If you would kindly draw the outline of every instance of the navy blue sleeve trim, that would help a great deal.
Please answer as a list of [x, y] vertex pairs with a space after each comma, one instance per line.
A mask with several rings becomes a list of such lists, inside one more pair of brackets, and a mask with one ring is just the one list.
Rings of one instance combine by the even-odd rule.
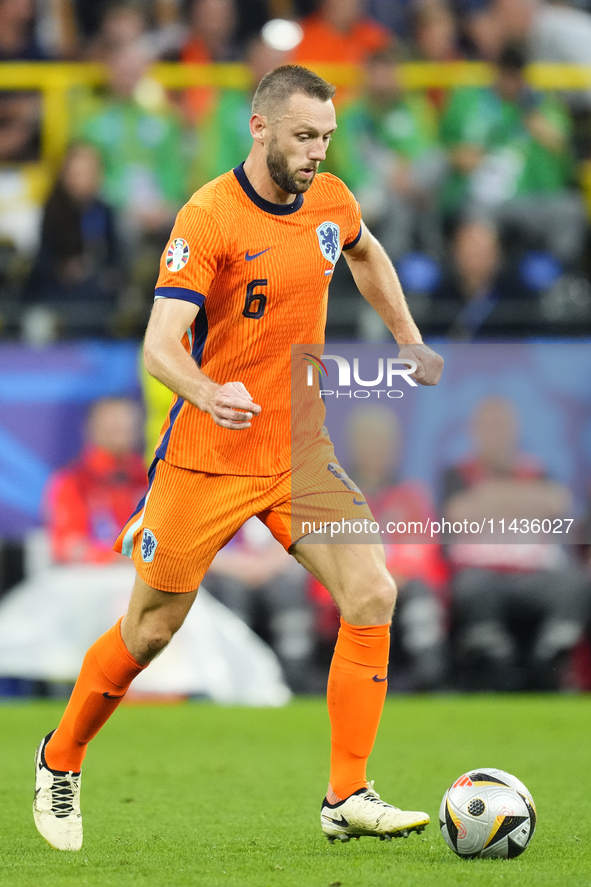
[[342, 250], [344, 251], [353, 248], [358, 242], [362, 234], [362, 227], [361, 225], [358, 233], [354, 240], [348, 243], [343, 245]]
[[198, 292], [188, 289], [180, 287], [157, 287], [155, 290], [155, 298], [169, 298], [186, 301], [190, 302], [202, 307], [206, 300], [206, 296]]

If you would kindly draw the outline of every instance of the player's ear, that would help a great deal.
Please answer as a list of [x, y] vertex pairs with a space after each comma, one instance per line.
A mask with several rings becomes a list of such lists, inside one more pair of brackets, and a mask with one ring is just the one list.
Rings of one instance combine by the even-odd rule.
[[252, 115], [250, 122], [250, 127], [252, 138], [256, 141], [262, 143], [264, 140], [265, 133], [267, 128], [267, 120], [263, 115], [256, 113]]

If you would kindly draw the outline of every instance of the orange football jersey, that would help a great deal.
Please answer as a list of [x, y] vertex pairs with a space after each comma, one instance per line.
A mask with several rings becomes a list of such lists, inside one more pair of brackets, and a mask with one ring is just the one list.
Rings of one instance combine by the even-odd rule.
[[[201, 309], [182, 342], [204, 372], [219, 384], [240, 380], [263, 410], [249, 429], [237, 431], [218, 427], [210, 416], [179, 397], [173, 401], [155, 455], [176, 466], [216, 474], [272, 476], [291, 469], [291, 345], [324, 342], [329, 279], [342, 249], [352, 248], [361, 235], [361, 212], [354, 197], [339, 179], [328, 173], [318, 174], [310, 189], [288, 205], [271, 203], [257, 195], [241, 166], [202, 187], [179, 212], [167, 247], [162, 257], [155, 297], [183, 299], [197, 304]], [[318, 430], [322, 424], [323, 405], [316, 392]]]

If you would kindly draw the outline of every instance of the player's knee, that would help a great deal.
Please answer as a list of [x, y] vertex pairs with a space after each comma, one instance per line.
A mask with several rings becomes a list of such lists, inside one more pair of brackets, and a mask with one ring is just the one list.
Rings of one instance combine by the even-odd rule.
[[374, 607], [378, 613], [390, 613], [390, 619], [393, 612], [397, 596], [397, 589], [395, 581], [390, 574], [385, 572], [380, 578], [371, 588], [369, 592], [368, 605]]
[[130, 641], [130, 651], [140, 662], [149, 662], [170, 643], [173, 636], [180, 626], [176, 621], [165, 618], [164, 614], [156, 613], [147, 614], [134, 625], [129, 627]]
[[163, 625], [151, 627], [143, 632], [141, 640], [147, 656], [155, 655], [165, 648], [170, 642], [174, 633], [166, 626]]
[[357, 588], [355, 595], [349, 599], [348, 604], [342, 607], [343, 616], [347, 621], [351, 621], [356, 624], [383, 624], [391, 620], [396, 600], [396, 585], [390, 574], [385, 571], [377, 576], [373, 576]]

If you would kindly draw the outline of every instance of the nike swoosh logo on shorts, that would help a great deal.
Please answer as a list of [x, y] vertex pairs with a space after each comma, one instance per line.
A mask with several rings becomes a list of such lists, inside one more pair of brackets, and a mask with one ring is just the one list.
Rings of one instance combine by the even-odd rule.
[[248, 250], [246, 251], [245, 255], [245, 259], [247, 262], [255, 259], [271, 249], [273, 247], [269, 247], [255, 254], [250, 254]]
[[366, 500], [364, 500], [358, 501], [354, 496], [353, 500], [353, 504], [360, 506], [361, 505], [367, 504]]
[[120, 696], [116, 696], [112, 695], [108, 692], [104, 692], [103, 695], [105, 698], [112, 699], [119, 699], [123, 698], [124, 693]]
[[379, 678], [377, 674], [373, 676], [372, 680], [375, 682], [383, 682], [387, 680], [388, 679], [387, 676], [383, 678]]

